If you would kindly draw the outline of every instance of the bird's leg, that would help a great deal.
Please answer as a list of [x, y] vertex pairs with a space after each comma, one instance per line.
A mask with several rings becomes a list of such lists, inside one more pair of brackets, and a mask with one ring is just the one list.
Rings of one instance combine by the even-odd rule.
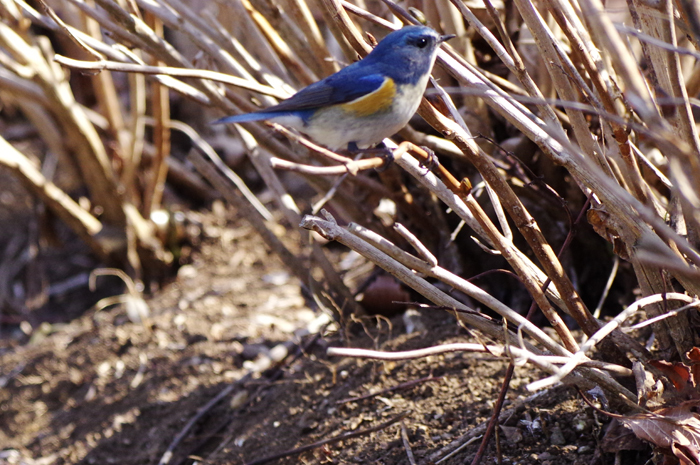
[[384, 171], [394, 160], [393, 151], [385, 146], [383, 142], [372, 148], [360, 149], [355, 142], [350, 142], [348, 145], [347, 151], [350, 155], [355, 154], [370, 155], [380, 157], [384, 160], [384, 164], [376, 169], [378, 172]]
[[429, 172], [431, 171], [439, 165], [439, 161], [433, 150], [425, 146], [419, 146], [427, 154], [427, 158], [425, 160], [421, 159], [420, 162], [421, 166], [425, 167]]
[[363, 151], [358, 147], [356, 142], [349, 142], [347, 148], [347, 152], [352, 155], [353, 154], [357, 154]]
[[383, 158], [384, 162], [381, 166], [375, 169], [378, 172], [382, 172], [389, 168], [394, 161], [394, 155], [392, 150], [387, 147], [382, 141], [377, 146], [372, 149], [377, 156]]

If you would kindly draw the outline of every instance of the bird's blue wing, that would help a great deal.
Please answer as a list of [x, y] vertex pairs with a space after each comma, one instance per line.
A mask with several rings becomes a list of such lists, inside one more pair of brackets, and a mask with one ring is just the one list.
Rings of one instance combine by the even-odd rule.
[[[359, 66], [361, 62], [357, 62], [326, 78], [303, 89], [288, 99], [283, 101], [279, 104], [256, 112], [225, 117], [214, 122], [213, 124], [228, 123], [241, 123], [271, 119], [281, 114], [293, 112], [306, 112], [310, 115], [316, 109], [328, 106], [352, 102], [381, 89], [385, 85], [388, 78], [372, 69], [368, 65]], [[301, 115], [304, 119], [307, 116]]]
[[347, 103], [365, 96], [380, 89], [385, 82], [387, 78], [380, 74], [365, 74], [366, 70], [361, 69], [351, 69], [351, 66], [325, 79], [306, 87], [290, 98], [276, 105], [262, 111], [267, 112], [280, 112], [310, 110], [332, 105]]

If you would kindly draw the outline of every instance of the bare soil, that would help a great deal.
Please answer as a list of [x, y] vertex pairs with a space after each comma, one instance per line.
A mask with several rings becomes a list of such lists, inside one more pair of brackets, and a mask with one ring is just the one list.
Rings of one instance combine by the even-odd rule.
[[[416, 463], [471, 463], [499, 392], [507, 364], [491, 356], [457, 353], [411, 361], [381, 362], [326, 357], [326, 347], [343, 345], [390, 350], [408, 350], [442, 343], [475, 341], [449, 312], [422, 309], [416, 321], [424, 327], [408, 335], [401, 314], [391, 320], [369, 317], [341, 332], [326, 331], [321, 337], [293, 335], [319, 316], [308, 308], [297, 283], [265, 248], [244, 220], [230, 213], [201, 215], [202, 243], [192, 257], [192, 263], [180, 269], [177, 280], [147, 300], [152, 316], [143, 324], [130, 322], [122, 305], [99, 311], [93, 309], [31, 342], [11, 337], [0, 340], [0, 464], [158, 464], [165, 454], [168, 464], [244, 464], [340, 435], [371, 429], [402, 414], [405, 418], [382, 429], [270, 462], [284, 464], [409, 464], [411, 452]], [[497, 444], [492, 440], [483, 463], [530, 464], [606, 464], [615, 460], [599, 448], [608, 421], [582, 402], [572, 388], [561, 386], [533, 395], [524, 386], [541, 375], [528, 366], [517, 368], [501, 419]], [[288, 357], [264, 371], [259, 369], [282, 344], [291, 349]], [[644, 463], [650, 457], [648, 451], [623, 453], [621, 463]], [[467, 444], [446, 460], [445, 456], [461, 444]], [[359, 400], [352, 398], [374, 393], [380, 394]]]

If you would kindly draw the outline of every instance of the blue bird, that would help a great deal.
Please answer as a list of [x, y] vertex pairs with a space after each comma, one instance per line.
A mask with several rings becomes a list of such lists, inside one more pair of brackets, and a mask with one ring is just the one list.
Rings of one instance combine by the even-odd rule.
[[341, 149], [347, 147], [351, 150], [369, 147], [394, 134], [405, 126], [416, 112], [427, 85], [439, 45], [455, 35], [440, 35], [432, 29], [424, 26], [407, 26], [388, 35], [363, 59], [303, 89], [288, 99], [276, 105], [260, 111], [222, 118], [214, 123], [241, 123], [264, 120], [272, 121], [297, 130], [309, 136], [315, 141], [332, 149]]

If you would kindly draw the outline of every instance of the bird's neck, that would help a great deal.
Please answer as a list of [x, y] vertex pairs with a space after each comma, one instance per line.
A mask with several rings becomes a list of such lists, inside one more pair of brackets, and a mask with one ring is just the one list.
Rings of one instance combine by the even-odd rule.
[[[401, 57], [397, 60], [392, 60], [391, 65], [385, 65], [385, 73], [393, 79], [398, 84], [415, 84], [422, 78], [425, 73], [426, 67], [422, 60], [417, 60], [410, 57]], [[428, 65], [429, 70], [432, 66], [432, 60]]]

